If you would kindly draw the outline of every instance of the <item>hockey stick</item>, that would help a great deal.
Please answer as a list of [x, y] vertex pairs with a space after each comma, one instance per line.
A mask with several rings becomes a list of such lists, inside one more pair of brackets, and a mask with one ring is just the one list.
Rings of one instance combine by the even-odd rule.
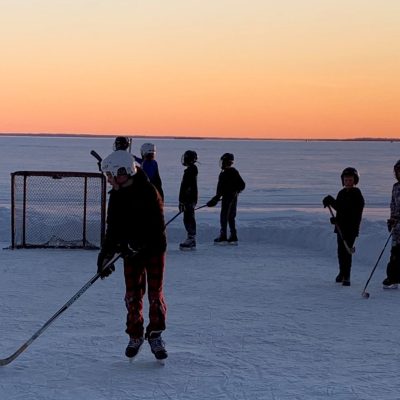
[[368, 285], [374, 273], [383, 254], [391, 237], [392, 237], [392, 229], [390, 233], [390, 234], [381, 252], [375, 265], [372, 270], [368, 279], [362, 292], [362, 297], [368, 299], [370, 296], [371, 295], [367, 292], [366, 291]]
[[[180, 211], [170, 219], [165, 225], [166, 228], [172, 221], [173, 221], [181, 214], [184, 212], [182, 211]], [[205, 207], [207, 207], [206, 203], [205, 205], [197, 207], [196, 209], [195, 207], [195, 211], [201, 209]]]
[[[46, 323], [37, 331], [18, 349], [13, 354], [6, 358], [0, 360], [0, 366], [4, 366], [10, 363], [18, 357], [21, 353], [25, 351], [32, 342], [36, 339], [66, 310], [84, 293], [101, 277], [101, 272], [99, 272], [91, 278], [87, 283], [66, 302]], [[107, 263], [103, 268], [103, 270], [118, 260], [122, 255], [121, 253], [118, 253], [110, 260]]]
[[[341, 230], [338, 224], [335, 222], [334, 224], [338, 233], [340, 237], [343, 242], [344, 246], [346, 250], [349, 254], [354, 254], [355, 252], [355, 247], [352, 247], [350, 248], [344, 238]], [[330, 205], [327, 205], [328, 208], [333, 219], [334, 218], [335, 218], [334, 214]]]
[[183, 211], [179, 211], [176, 215], [171, 218], [165, 225], [165, 227], [166, 227], [181, 214], [183, 213]]
[[96, 151], [92, 150], [91, 150], [90, 154], [98, 160], [98, 167], [100, 172], [102, 172], [101, 167], [102, 158]]

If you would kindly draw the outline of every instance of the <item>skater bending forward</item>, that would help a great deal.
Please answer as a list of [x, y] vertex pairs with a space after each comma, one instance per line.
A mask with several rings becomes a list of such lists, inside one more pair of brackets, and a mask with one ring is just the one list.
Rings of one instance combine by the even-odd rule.
[[341, 180], [343, 187], [339, 192], [335, 200], [330, 194], [323, 199], [323, 203], [324, 207], [331, 207], [336, 210], [336, 217], [331, 217], [331, 223], [335, 225], [335, 233], [337, 233], [337, 250], [339, 265], [339, 273], [336, 278], [336, 283], [342, 283], [343, 286], [350, 286], [350, 280], [352, 261], [352, 255], [350, 251], [353, 247], [355, 240], [359, 233], [363, 210], [365, 202], [360, 189], [356, 187], [359, 181], [359, 173], [355, 168], [349, 167], [344, 169], [341, 175]]
[[[126, 290], [125, 299], [127, 311], [126, 332], [129, 336], [129, 343], [125, 352], [127, 357], [132, 358], [136, 356], [145, 339], [147, 339], [152, 352], [158, 360], [167, 358], [167, 352], [160, 333], [166, 329], [166, 305], [163, 292], [163, 279], [165, 262], [166, 240], [162, 200], [160, 194], [150, 182], [145, 174], [140, 168], [136, 168], [132, 156], [128, 152], [120, 150], [112, 153], [102, 161], [102, 171], [107, 175], [108, 181], [113, 187], [109, 193], [109, 199], [107, 213], [107, 229], [98, 258], [98, 271], [103, 279], [112, 273], [115, 269], [113, 265], [104, 270], [103, 266], [117, 253], [121, 253], [124, 259], [124, 273]], [[146, 290], [146, 283], [149, 306], [149, 323], [144, 331], [143, 300]]]

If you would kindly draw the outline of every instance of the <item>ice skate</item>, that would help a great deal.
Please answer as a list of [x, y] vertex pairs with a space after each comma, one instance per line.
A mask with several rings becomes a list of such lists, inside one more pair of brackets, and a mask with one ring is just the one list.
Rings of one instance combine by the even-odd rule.
[[337, 283], [342, 283], [343, 281], [343, 277], [342, 273], [340, 273], [336, 276], [335, 281]]
[[142, 345], [144, 341], [144, 339], [142, 338], [131, 338], [125, 351], [125, 355], [129, 358], [132, 359], [137, 356]]
[[180, 243], [179, 248], [183, 251], [189, 251], [196, 250], [196, 242], [194, 237], [188, 237], [184, 242]]
[[391, 279], [387, 278], [382, 282], [383, 286], [383, 289], [398, 289], [398, 283], [390, 280]]
[[161, 361], [166, 359], [168, 356], [167, 350], [165, 348], [165, 343], [162, 339], [160, 331], [153, 331], [155, 332], [151, 332], [148, 336], [148, 341], [152, 352], [157, 360]]
[[228, 240], [227, 239], [226, 234], [220, 234], [220, 236], [214, 239], [214, 244], [217, 245], [226, 245], [228, 244]]
[[238, 244], [238, 238], [236, 233], [231, 233], [230, 237], [228, 239], [228, 244], [231, 245], [237, 246]]

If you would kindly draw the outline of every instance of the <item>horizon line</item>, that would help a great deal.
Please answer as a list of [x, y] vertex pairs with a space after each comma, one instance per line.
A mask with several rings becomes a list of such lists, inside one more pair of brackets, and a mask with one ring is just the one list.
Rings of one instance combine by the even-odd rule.
[[0, 136], [22, 136], [45, 137], [83, 137], [106, 138], [121, 136], [125, 136], [131, 138], [141, 138], [164, 139], [199, 140], [223, 140], [254, 141], [258, 140], [265, 141], [382, 141], [399, 142], [400, 138], [391, 138], [365, 137], [343, 138], [272, 138], [242, 137], [202, 136], [186, 136], [164, 135], [146, 135], [114, 134], [102, 134], [80, 133], [26, 133], [28, 132], [14, 133], [0, 132]]

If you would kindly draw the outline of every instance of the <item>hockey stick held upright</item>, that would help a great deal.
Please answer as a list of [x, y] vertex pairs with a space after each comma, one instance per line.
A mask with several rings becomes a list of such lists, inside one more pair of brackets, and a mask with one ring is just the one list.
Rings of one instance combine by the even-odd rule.
[[98, 162], [97, 161], [98, 167], [100, 172], [102, 172], [101, 167], [102, 158], [95, 150], [91, 150], [90, 154], [95, 158], [96, 158]]

